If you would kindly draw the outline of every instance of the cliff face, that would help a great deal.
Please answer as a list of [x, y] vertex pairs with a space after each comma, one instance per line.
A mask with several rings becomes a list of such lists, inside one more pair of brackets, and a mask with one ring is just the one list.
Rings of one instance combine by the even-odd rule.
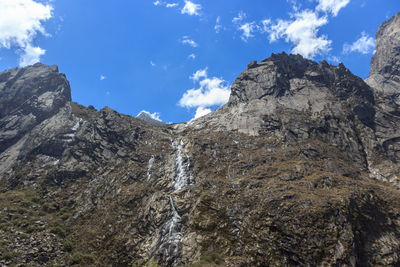
[[[396, 17], [380, 27], [370, 78], [366, 82], [351, 73], [344, 65], [332, 66], [325, 62], [316, 63], [296, 55], [276, 54], [258, 63], [253, 61], [233, 84], [229, 102], [215, 112], [191, 122], [173, 125], [156, 125], [105, 108], [99, 111], [71, 102], [68, 81], [56, 68], [38, 64], [22, 69], [14, 69], [0, 73], [0, 208], [0, 265], [19, 263], [31, 265], [134, 266], [157, 264], [164, 266], [277, 266], [292, 265], [327, 266], [365, 266], [396, 265], [400, 264], [400, 242], [399, 141], [400, 112], [396, 94], [388, 93], [387, 84], [397, 91], [395, 71], [384, 72], [399, 63], [380, 49], [394, 51], [400, 44], [386, 39], [396, 35], [400, 20]], [[385, 75], [385, 83], [375, 79], [373, 75]]]
[[376, 52], [371, 61], [370, 76], [367, 81], [371, 86], [386, 94], [398, 94], [400, 86], [400, 13], [397, 13], [395, 16], [381, 25], [376, 35]]
[[376, 52], [372, 59], [371, 64], [370, 76], [366, 79], [366, 83], [371, 86], [374, 92], [376, 101], [375, 108], [376, 112], [375, 119], [375, 141], [371, 142], [372, 146], [369, 154], [371, 175], [382, 180], [390, 181], [399, 187], [400, 161], [400, 123], [399, 119], [400, 101], [400, 13], [397, 13], [395, 16], [380, 26], [376, 36]]

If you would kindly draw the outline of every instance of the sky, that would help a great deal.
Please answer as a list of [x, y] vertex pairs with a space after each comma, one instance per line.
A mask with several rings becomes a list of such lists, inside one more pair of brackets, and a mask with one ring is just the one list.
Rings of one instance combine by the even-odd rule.
[[0, 71], [15, 67], [22, 67], [39, 62], [50, 65], [57, 64], [61, 73], [65, 73], [71, 85], [73, 100], [86, 106], [91, 105], [98, 109], [108, 106], [119, 112], [134, 116], [144, 110], [152, 116], [165, 122], [182, 122], [205, 115], [228, 101], [231, 85], [239, 74], [246, 69], [248, 63], [254, 60], [260, 61], [274, 53], [283, 52], [297, 54], [316, 61], [326, 60], [336, 66], [340, 61], [355, 74], [363, 78], [368, 76], [370, 61], [375, 49], [375, 34], [380, 24], [400, 11], [400, 0], [231, 0], [227, 1], [205, 0], [32, 0], [0, 0]]

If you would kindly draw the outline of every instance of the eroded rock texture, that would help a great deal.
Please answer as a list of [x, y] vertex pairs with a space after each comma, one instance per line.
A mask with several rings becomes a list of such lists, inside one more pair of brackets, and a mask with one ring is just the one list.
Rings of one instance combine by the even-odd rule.
[[0, 73], [0, 265], [57, 266], [73, 265], [88, 266], [207, 266], [396, 266], [400, 264], [400, 194], [399, 189], [400, 125], [397, 75], [400, 21], [398, 15], [381, 26], [377, 36], [377, 52], [373, 60], [370, 77], [365, 81], [354, 75], [342, 64], [333, 67], [324, 61], [317, 63], [296, 55], [276, 54], [260, 62], [252, 62], [233, 84], [229, 102], [215, 112], [194, 121], [172, 125], [156, 124], [121, 114], [107, 107], [99, 111], [71, 102], [69, 85], [65, 77], [56, 68], [38, 64], [22, 69], [14, 69]]

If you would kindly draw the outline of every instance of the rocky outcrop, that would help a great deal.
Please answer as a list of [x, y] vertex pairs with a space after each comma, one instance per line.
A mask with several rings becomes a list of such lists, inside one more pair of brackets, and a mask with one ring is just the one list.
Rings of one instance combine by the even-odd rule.
[[371, 176], [381, 180], [390, 181], [398, 187], [400, 186], [400, 168], [398, 164], [400, 161], [400, 102], [400, 12], [380, 26], [376, 36], [376, 52], [372, 59], [371, 63], [370, 76], [365, 80], [374, 90], [376, 102], [375, 108], [376, 112], [375, 119], [375, 141], [367, 140], [365, 141], [373, 144], [369, 150]]
[[400, 87], [400, 13], [397, 13], [395, 16], [381, 25], [376, 35], [376, 51], [371, 62], [370, 75], [367, 80], [367, 83], [380, 92], [391, 95], [400, 93], [399, 89]]
[[46, 66], [39, 63], [29, 67], [5, 71], [0, 74], [0, 151], [1, 155], [0, 166], [0, 174], [4, 174], [17, 158], [26, 156], [27, 152], [38, 144], [52, 137], [55, 132], [63, 132], [68, 127], [72, 128], [71, 124], [73, 123], [70, 104], [71, 100], [71, 93], [69, 84], [64, 75], [58, 72], [57, 66]]
[[[181, 266], [193, 264], [197, 266], [397, 266], [400, 262], [400, 194], [397, 179], [399, 167], [399, 109], [395, 95], [383, 87], [396, 80], [395, 75], [385, 76], [388, 82], [372, 84], [354, 75], [342, 64], [333, 67], [324, 61], [317, 63], [296, 55], [281, 53], [259, 62], [251, 62], [233, 85], [229, 102], [218, 110], [196, 120], [176, 125], [155, 125], [145, 120], [124, 115], [106, 107], [99, 111], [71, 102], [68, 81], [56, 68], [39, 64], [22, 69], [9, 70], [0, 74], [0, 159], [0, 265], [65, 266], [77, 265], [86, 266]], [[371, 73], [384, 75], [393, 56], [384, 57], [379, 47], [396, 27], [397, 17], [383, 25]]]

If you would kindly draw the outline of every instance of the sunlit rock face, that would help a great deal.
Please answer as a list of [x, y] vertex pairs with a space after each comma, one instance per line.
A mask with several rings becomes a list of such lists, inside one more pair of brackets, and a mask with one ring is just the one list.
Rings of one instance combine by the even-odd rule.
[[400, 123], [399, 119], [400, 101], [400, 12], [380, 26], [376, 35], [376, 51], [371, 61], [370, 76], [366, 79], [366, 83], [371, 86], [374, 92], [376, 101], [375, 110], [375, 135], [376, 143], [372, 142], [374, 147], [369, 151], [369, 163], [371, 175], [375, 178], [392, 182], [398, 189], [400, 185], [399, 174], [400, 176], [400, 168], [399, 164], [400, 158]]
[[[57, 68], [37, 64], [26, 68], [8, 70], [0, 73], [0, 246], [0, 265], [55, 266], [183, 266], [193, 264], [197, 266], [396, 266], [400, 264], [400, 195], [399, 188], [400, 132], [400, 111], [396, 91], [396, 44], [398, 20], [398, 15], [381, 26], [370, 77], [366, 82], [354, 75], [342, 64], [333, 67], [324, 61], [317, 63], [297, 55], [275, 54], [260, 62], [251, 62], [233, 85], [229, 102], [218, 110], [188, 123], [170, 125], [124, 115], [106, 107], [99, 111], [71, 102], [69, 83]], [[375, 79], [373, 75], [381, 75], [386, 81]]]
[[385, 22], [380, 26], [376, 35], [376, 51], [371, 62], [370, 75], [366, 81], [379, 92], [386, 94], [400, 94], [400, 18], [400, 13], [398, 13], [389, 20]]

